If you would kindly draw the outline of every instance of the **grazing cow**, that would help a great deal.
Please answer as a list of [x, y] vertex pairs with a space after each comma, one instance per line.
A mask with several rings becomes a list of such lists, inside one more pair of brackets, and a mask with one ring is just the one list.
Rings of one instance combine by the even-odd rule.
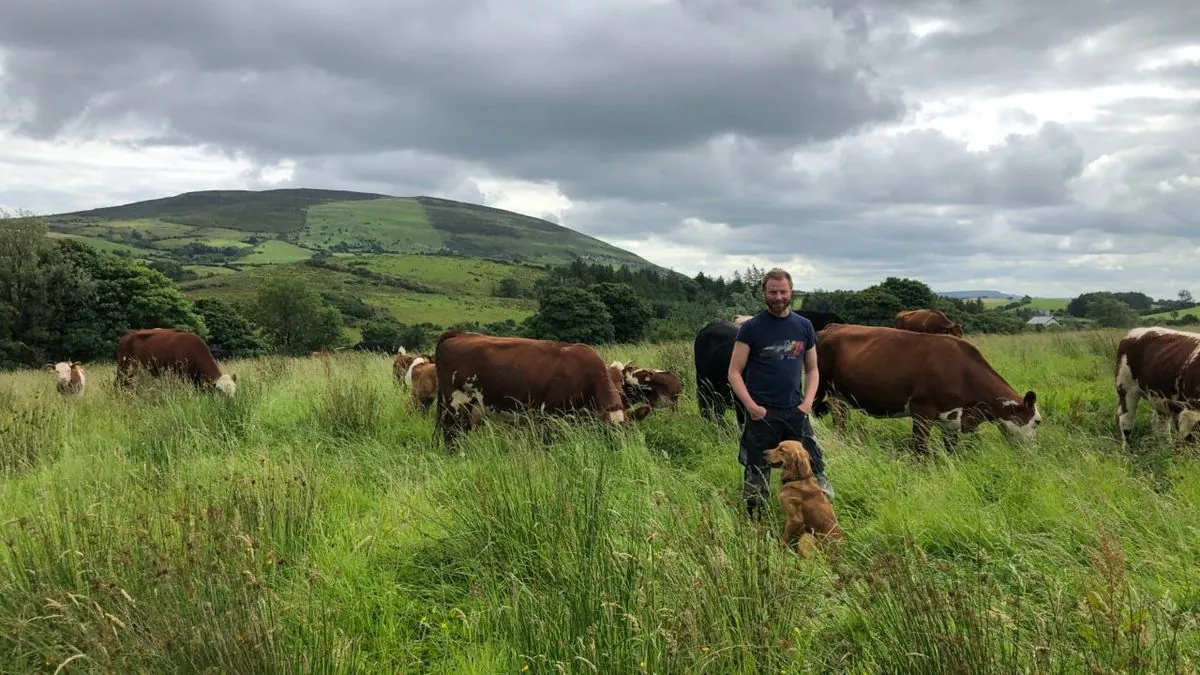
[[1115, 377], [1118, 402], [1118, 421], [1123, 447], [1127, 447], [1139, 402], [1144, 396], [1151, 406], [1154, 432], [1159, 433], [1177, 431], [1180, 439], [1190, 440], [1200, 419], [1200, 335], [1161, 327], [1139, 327], [1129, 331], [1118, 344], [1116, 352]]
[[72, 396], [82, 394], [86, 384], [86, 374], [81, 362], [64, 361], [51, 364], [47, 364], [47, 370], [54, 372], [56, 376], [56, 391], [63, 396]]
[[[451, 330], [440, 335], [435, 350], [438, 398], [437, 426], [441, 428], [447, 445], [454, 440], [456, 429], [462, 426], [473, 427], [477, 417], [483, 410], [514, 411], [525, 408], [554, 413], [587, 410], [613, 424], [623, 424], [627, 418], [618, 388], [614, 384], [602, 359], [595, 349], [585, 344], [515, 337], [500, 337], [471, 332]], [[629, 418], [641, 419], [650, 411], [648, 406], [630, 413]]]
[[933, 309], [913, 309], [899, 312], [896, 316], [895, 323], [895, 328], [917, 332], [935, 334], [947, 334], [963, 338], [963, 327], [960, 323], [951, 321], [942, 311]]
[[[698, 408], [702, 416], [713, 422], [720, 420], [728, 408], [734, 408], [739, 426], [744, 426], [746, 419], [745, 412], [729, 384], [727, 374], [735, 339], [740, 325], [751, 317], [739, 314], [730, 321], [714, 318], [697, 333], [693, 346]], [[846, 323], [835, 313], [804, 310], [792, 310], [811, 321], [816, 332], [828, 325]], [[814, 404], [813, 414], [820, 412]]]
[[411, 365], [405, 375], [405, 384], [409, 387], [412, 400], [423, 410], [428, 410], [434, 403], [438, 388], [436, 364], [428, 362], [422, 357], [418, 357]]
[[622, 364], [618, 361], [614, 361], [608, 367], [610, 376], [621, 392], [623, 399], [629, 402], [647, 403], [653, 407], [667, 406], [677, 408], [682, 389], [682, 379], [676, 374], [665, 370], [637, 367], [632, 364]]
[[407, 375], [413, 364], [419, 360], [431, 364], [434, 360], [432, 354], [408, 353], [404, 347], [400, 347], [392, 363], [392, 367], [394, 378], [397, 383], [403, 382], [407, 383]]
[[223, 374], [204, 340], [193, 333], [166, 328], [128, 330], [118, 341], [116, 351], [116, 382], [119, 387], [130, 388], [135, 369], [143, 368], [155, 376], [173, 373], [190, 380], [197, 386], [214, 387], [223, 394], [233, 396], [236, 391], [236, 374]]
[[[912, 418], [912, 447], [915, 452], [924, 454], [931, 425], [939, 425], [946, 449], [953, 449], [959, 431], [974, 432], [982, 422], [994, 422], [1010, 443], [1033, 441], [1042, 418], [1032, 389], [1021, 396], [989, 364], [975, 345], [951, 336], [923, 334], [887, 327], [852, 325], [833, 325], [819, 332], [818, 366], [821, 375], [816, 398], [822, 400], [828, 396], [879, 418]], [[844, 416], [833, 409], [835, 425], [843, 429]]]

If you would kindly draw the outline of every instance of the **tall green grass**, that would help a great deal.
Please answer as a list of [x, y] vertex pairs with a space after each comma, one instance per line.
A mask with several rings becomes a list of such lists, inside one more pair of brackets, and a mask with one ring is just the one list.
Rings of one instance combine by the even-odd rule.
[[239, 376], [239, 395], [231, 401], [170, 382], [141, 382], [135, 395], [112, 390], [112, 366], [93, 365], [83, 398], [60, 399], [47, 372], [0, 376], [0, 672], [523, 672], [771, 673], [846, 672], [1195, 672], [1199, 659], [1200, 475], [1193, 449], [1174, 449], [1148, 437], [1148, 414], [1140, 414], [1136, 454], [1120, 450], [1110, 360], [1116, 332], [980, 338], [981, 348], [1016, 390], [1036, 389], [1046, 418], [1037, 446], [1012, 449], [991, 426], [956, 453], [917, 460], [904, 452], [908, 422], [852, 416], [844, 436], [817, 420], [846, 542], [832, 553], [802, 559], [779, 543], [783, 522], [776, 506], [760, 524], [742, 516], [736, 428], [705, 425], [695, 411], [688, 344], [603, 348], [603, 357], [678, 370], [688, 383], [680, 413], [659, 412], [625, 432], [576, 421], [546, 423], [496, 416], [448, 453], [434, 435], [432, 414], [418, 412], [391, 378], [389, 359], [360, 353], [335, 354], [329, 376], [315, 359], [268, 358], [223, 364]]

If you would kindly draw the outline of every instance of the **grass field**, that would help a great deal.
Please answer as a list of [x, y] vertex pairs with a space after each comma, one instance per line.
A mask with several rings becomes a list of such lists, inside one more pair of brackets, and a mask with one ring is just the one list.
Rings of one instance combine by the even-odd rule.
[[1173, 451], [1146, 438], [1147, 412], [1142, 409], [1137, 455], [1123, 453], [1116, 440], [1110, 359], [1119, 332], [984, 337], [975, 341], [1016, 390], [1036, 389], [1046, 418], [1036, 446], [1011, 448], [990, 425], [955, 455], [918, 460], [903, 453], [907, 423], [854, 416], [844, 436], [816, 420], [847, 541], [838, 555], [802, 559], [780, 546], [778, 509], [760, 526], [741, 516], [735, 429], [706, 425], [694, 412], [688, 344], [602, 349], [603, 356], [678, 370], [688, 392], [679, 413], [661, 411], [623, 433], [587, 424], [550, 424], [540, 433], [524, 423], [498, 421], [468, 437], [459, 454], [446, 454], [433, 439], [432, 417], [413, 411], [383, 356], [339, 353], [327, 378], [317, 360], [268, 358], [222, 364], [239, 375], [239, 395], [230, 401], [159, 383], [134, 397], [111, 392], [112, 366], [95, 363], [83, 399], [60, 400], [45, 372], [0, 375], [0, 672], [396, 672], [805, 673], [1196, 672], [1200, 599], [1200, 471], [1194, 450]]
[[282, 264], [300, 262], [312, 257], [313, 251], [283, 241], [269, 240], [255, 246], [253, 251], [240, 261], [246, 264], [257, 265]]
[[[1059, 298], [1033, 297], [1030, 303], [1022, 306], [1029, 308], [1041, 310], [1065, 310], [1070, 300], [1069, 298]], [[1009, 304], [1015, 301], [1004, 298], [982, 298], [985, 309], [991, 309]]]
[[[1191, 315], [1196, 316], [1200, 316], [1200, 306], [1196, 306], [1179, 311], [1179, 316]], [[1167, 311], [1148, 315], [1143, 318], [1156, 319], [1171, 319], [1171, 312]]]
[[307, 247], [328, 249], [342, 241], [353, 248], [361, 247], [366, 240], [375, 239], [387, 250], [405, 252], [436, 251], [442, 247], [442, 237], [429, 223], [423, 206], [412, 198], [385, 198], [372, 200], [328, 203], [310, 207], [307, 214], [306, 225], [298, 243]]
[[[182, 282], [180, 286], [188, 298], [213, 297], [244, 301], [252, 299], [266, 280], [278, 273], [285, 273], [304, 282], [316, 290], [337, 293], [362, 300], [367, 305], [386, 310], [399, 321], [406, 324], [429, 322], [436, 325], [449, 326], [470, 319], [486, 323], [511, 319], [519, 322], [536, 311], [536, 300], [489, 297], [490, 280], [498, 268], [504, 268], [520, 278], [533, 277], [536, 270], [516, 265], [509, 267], [502, 264], [476, 260], [441, 257], [408, 256], [422, 262], [434, 260], [440, 263], [428, 265], [428, 269], [408, 277], [428, 284], [422, 275], [426, 270], [434, 275], [434, 283], [458, 270], [468, 282], [456, 290], [447, 287], [443, 294], [421, 293], [391, 286], [343, 272], [302, 265], [264, 265], [249, 267], [236, 274], [207, 276], [195, 281]], [[388, 273], [403, 274], [404, 266], [388, 267]]]
[[387, 274], [417, 279], [448, 294], [455, 295], [463, 294], [490, 295], [497, 284], [505, 278], [516, 278], [526, 289], [531, 289], [534, 283], [545, 276], [544, 270], [520, 264], [507, 264], [497, 261], [439, 256], [405, 255], [360, 255], [351, 265], [361, 264], [369, 269]]

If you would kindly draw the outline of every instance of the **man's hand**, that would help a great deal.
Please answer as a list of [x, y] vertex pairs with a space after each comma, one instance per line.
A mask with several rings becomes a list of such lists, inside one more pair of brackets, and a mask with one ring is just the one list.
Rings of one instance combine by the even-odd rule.
[[797, 409], [801, 412], [807, 415], [811, 413], [813, 402], [806, 398], [798, 405]]
[[767, 410], [763, 407], [755, 403], [746, 409], [751, 419], [756, 421], [762, 419], [766, 416]]

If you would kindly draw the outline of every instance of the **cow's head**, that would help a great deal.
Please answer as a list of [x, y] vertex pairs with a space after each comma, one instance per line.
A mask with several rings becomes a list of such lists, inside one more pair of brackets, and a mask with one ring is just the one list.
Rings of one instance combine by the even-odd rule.
[[228, 396], [232, 396], [236, 393], [237, 385], [237, 378], [236, 374], [231, 374], [227, 373], [220, 376], [215, 383], [215, 388], [220, 392]]
[[639, 393], [639, 399], [643, 398], [653, 405], [658, 405], [659, 401], [665, 400], [672, 407], [677, 406], [679, 398], [682, 392], [682, 379], [677, 375], [669, 371], [645, 368], [636, 368], [629, 371], [625, 376], [625, 381], [627, 385]]
[[1036, 393], [1032, 390], [1028, 390], [1022, 400], [1017, 401], [1008, 399], [1001, 401], [996, 421], [1000, 430], [1007, 440], [1014, 444], [1032, 442], [1036, 437], [1036, 430], [1041, 422], [1041, 415], [1036, 402]]
[[954, 322], [949, 328], [949, 334], [959, 338], [962, 338], [964, 334], [964, 330], [962, 324], [958, 322]]
[[46, 369], [51, 372], [54, 372], [58, 381], [64, 383], [68, 382], [74, 373], [78, 376], [82, 375], [84, 371], [82, 363], [77, 361], [61, 361], [59, 362], [46, 364]]

